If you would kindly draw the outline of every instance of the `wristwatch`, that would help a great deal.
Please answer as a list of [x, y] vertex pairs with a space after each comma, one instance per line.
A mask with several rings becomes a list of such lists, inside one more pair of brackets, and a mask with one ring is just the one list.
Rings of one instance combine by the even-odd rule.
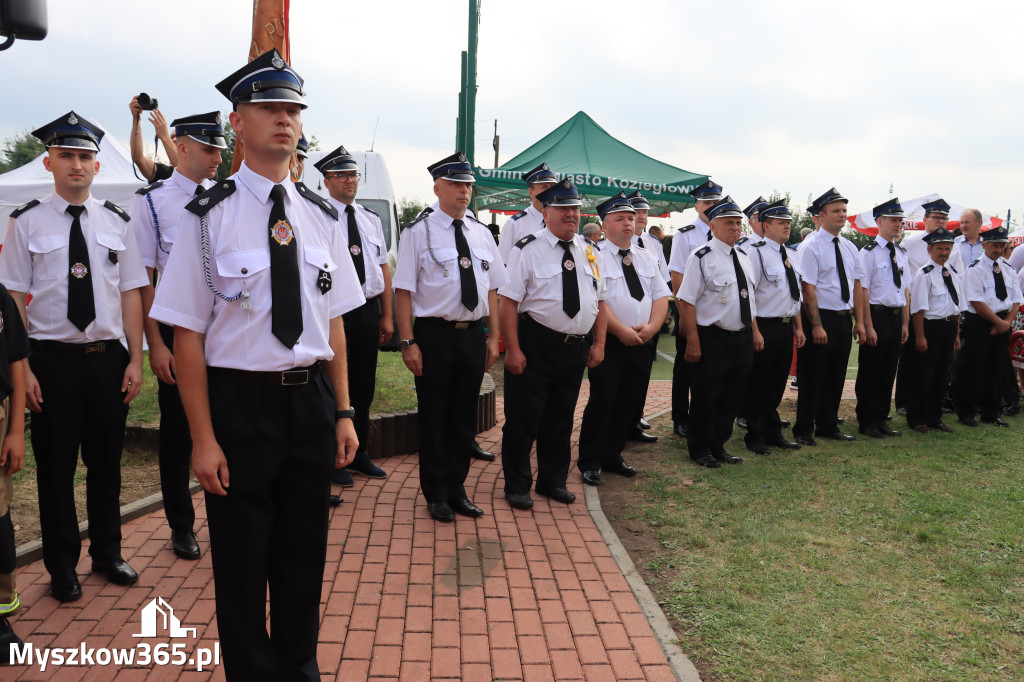
[[402, 339], [400, 342], [400, 346], [404, 349], [416, 344], [416, 339]]
[[350, 407], [350, 408], [343, 410], [337, 410], [335, 416], [337, 421], [344, 418], [353, 419], [355, 415], [355, 409]]

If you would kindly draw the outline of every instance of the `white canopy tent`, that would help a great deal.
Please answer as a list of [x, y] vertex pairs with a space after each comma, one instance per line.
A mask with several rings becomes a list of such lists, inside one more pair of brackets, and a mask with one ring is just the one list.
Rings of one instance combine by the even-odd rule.
[[[109, 134], [102, 138], [97, 158], [101, 168], [94, 180], [91, 190], [93, 196], [101, 200], [109, 200], [128, 211], [134, 192], [147, 183], [135, 176], [129, 151]], [[31, 162], [4, 174], [0, 174], [0, 244], [6, 235], [7, 218], [14, 209], [34, 199], [43, 197], [53, 192], [53, 177], [43, 166], [43, 154]]]

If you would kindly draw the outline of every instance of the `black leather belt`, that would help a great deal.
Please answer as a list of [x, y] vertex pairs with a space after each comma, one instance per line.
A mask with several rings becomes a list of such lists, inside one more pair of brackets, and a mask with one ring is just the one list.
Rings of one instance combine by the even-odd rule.
[[750, 328], [746, 327], [740, 330], [731, 330], [725, 329], [717, 325], [708, 325], [706, 326], [699, 326], [699, 329], [710, 330], [718, 333], [722, 333], [730, 335], [737, 335], [750, 330]]
[[793, 320], [793, 316], [781, 317], [764, 317], [758, 316], [757, 319], [760, 323], [761, 320], [776, 322], [779, 322], [785, 324], [789, 323]]
[[945, 317], [939, 318], [934, 318], [930, 319], [926, 318], [925, 317], [924, 322], [950, 322], [955, 321], [959, 319], [959, 315], [950, 315]]
[[531, 323], [534, 327], [552, 337], [555, 338], [563, 343], [572, 345], [582, 343], [590, 337], [590, 334], [570, 334], [554, 330], [540, 323], [527, 313], [519, 316], [521, 323], [524, 319]]
[[206, 369], [212, 374], [225, 374], [235, 376], [256, 383], [287, 386], [307, 385], [314, 377], [319, 368], [321, 363], [318, 361], [306, 367], [299, 367], [283, 371], [251, 371], [229, 368], [215, 367], [211, 366]]
[[417, 318], [416, 323], [425, 324], [457, 329], [462, 330], [471, 328], [480, 324], [481, 320], [465, 321], [459, 321], [447, 320], [442, 318], [432, 317]]
[[93, 342], [80, 344], [64, 342], [52, 340], [31, 340], [31, 344], [37, 347], [60, 352], [83, 354], [88, 355], [105, 353], [122, 347], [119, 341], [114, 340]]
[[851, 310], [834, 310], [819, 308], [819, 313], [828, 313], [836, 315], [842, 317], [851, 315]]
[[887, 306], [879, 304], [870, 304], [870, 310], [874, 313], [879, 312], [885, 314], [891, 314], [896, 315], [901, 314], [903, 310], [903, 306], [895, 307]]

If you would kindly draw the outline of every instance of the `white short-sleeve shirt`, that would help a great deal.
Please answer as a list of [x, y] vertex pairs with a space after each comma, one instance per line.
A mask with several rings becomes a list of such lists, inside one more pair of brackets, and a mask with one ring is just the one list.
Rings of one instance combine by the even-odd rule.
[[[381, 294], [386, 289], [382, 267], [388, 264], [388, 256], [382, 222], [377, 214], [357, 203], [353, 202], [353, 212], [362, 247], [355, 246], [349, 243], [346, 204], [331, 197], [326, 197], [338, 211], [340, 225], [344, 241], [344, 249], [350, 261], [353, 261], [353, 257], [362, 258], [364, 265], [365, 281], [362, 287], [363, 296], [368, 300]], [[354, 254], [353, 248], [359, 249], [359, 254]]]
[[175, 240], [179, 223], [186, 205], [196, 197], [196, 188], [201, 184], [204, 190], [216, 184], [214, 180], [205, 180], [201, 183], [195, 183], [174, 169], [171, 177], [155, 186], [149, 185], [134, 196], [131, 209], [131, 227], [138, 243], [144, 265], [149, 268], [153, 268], [162, 273], [166, 268], [166, 264]]
[[[650, 323], [653, 302], [670, 294], [668, 287], [661, 275], [652, 251], [637, 246], [627, 250], [628, 256], [620, 255], [618, 246], [606, 241], [606, 247], [599, 252], [600, 273], [606, 287], [606, 304], [618, 321], [629, 328]], [[625, 257], [629, 257], [643, 289], [644, 294], [642, 299], [638, 301], [632, 296], [625, 278], [623, 266]]]
[[545, 228], [543, 213], [535, 208], [532, 204], [526, 209], [510, 217], [505, 223], [500, 234], [499, 249], [503, 263], [507, 265], [510, 256], [516, 242], [529, 234], [533, 234]]
[[[717, 326], [730, 331], [738, 331], [744, 328], [741, 317], [740, 298], [744, 290], [738, 287], [738, 279], [732, 255], [733, 248], [714, 237], [709, 243], [693, 252], [688, 259], [677, 297], [695, 306], [698, 326]], [[746, 293], [750, 303], [750, 310], [752, 318], [758, 314], [753, 285], [754, 275], [751, 262], [742, 249], [735, 249], [746, 280]]]

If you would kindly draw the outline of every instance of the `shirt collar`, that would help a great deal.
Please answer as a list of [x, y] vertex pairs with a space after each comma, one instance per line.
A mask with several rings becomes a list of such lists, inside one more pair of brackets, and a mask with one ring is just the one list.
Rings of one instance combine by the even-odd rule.
[[721, 252], [726, 254], [730, 254], [732, 249], [736, 247], [731, 247], [716, 237], [713, 236], [711, 240], [707, 243]]
[[290, 194], [293, 190], [294, 185], [287, 176], [280, 183], [276, 183], [250, 169], [243, 160], [238, 171], [235, 176], [250, 192], [264, 204], [268, 204], [270, 200], [270, 194], [271, 190], [275, 184], [280, 184], [285, 187], [286, 195]]
[[328, 193], [327, 198], [330, 202], [338, 210], [339, 214], [345, 214], [347, 206], [351, 205], [355, 210], [355, 201], [351, 204], [347, 204], [341, 201], [336, 199]]
[[884, 248], [888, 248], [888, 244], [895, 242], [890, 242], [886, 240], [879, 235], [878, 234], [875, 238], [876, 243], [880, 246]]
[[539, 221], [543, 222], [543, 213], [535, 208], [532, 203], [526, 209], [527, 213], [532, 215]]
[[[56, 192], [51, 193], [51, 205], [58, 214], [65, 214], [67, 207], [71, 205], [69, 202]], [[85, 207], [87, 213], [91, 206], [91, 201], [93, 198], [91, 193], [81, 205]]]
[[172, 182], [188, 195], [191, 196], [195, 194], [196, 187], [202, 183], [196, 183], [186, 177], [176, 169], [175, 169], [169, 179], [170, 182]]
[[[439, 202], [436, 202], [431, 206], [432, 210], [432, 215], [436, 215], [441, 222], [443, 227], [446, 229], [450, 229], [455, 218], [449, 215], [439, 207]], [[465, 225], [467, 219], [470, 214], [468, 210], [462, 220]]]

